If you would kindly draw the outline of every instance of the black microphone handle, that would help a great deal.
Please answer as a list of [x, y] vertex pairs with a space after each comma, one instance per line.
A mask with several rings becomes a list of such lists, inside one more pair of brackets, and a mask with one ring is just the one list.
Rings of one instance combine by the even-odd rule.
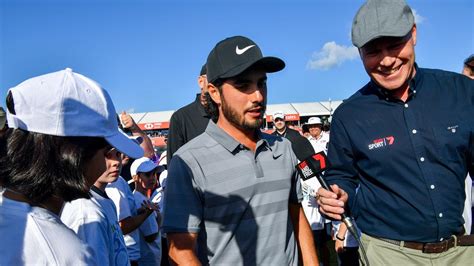
[[[347, 208], [345, 208], [345, 212], [341, 214], [342, 219], [341, 219], [343, 223], [344, 223], [351, 234], [357, 239], [358, 239], [358, 234], [353, 222], [352, 223], [352, 218], [348, 215], [346, 213]], [[333, 191], [330, 186], [328, 186], [323, 177], [319, 174], [316, 175], [316, 176], [318, 180], [321, 185], [321, 187], [329, 191], [333, 192]]]
[[[329, 191], [333, 192], [333, 191], [330, 186], [328, 186], [323, 177], [319, 174], [316, 175], [316, 176], [318, 180], [321, 185], [321, 187]], [[344, 213], [341, 214], [341, 216], [343, 221], [348, 220], [350, 220], [350, 217], [346, 215], [345, 211]], [[350, 226], [345, 222], [348, 227]], [[352, 226], [352, 222], [349, 221], [351, 224]]]
[[[359, 244], [360, 248], [361, 248], [364, 260], [366, 266], [369, 266], [369, 261], [368, 261], [364, 247], [361, 242], [358, 232], [356, 228], [355, 223], [352, 222], [353, 218], [349, 215], [345, 213], [350, 211], [349, 210], [348, 208], [344, 208], [344, 213], [341, 214], [342, 220], [341, 218], [342, 221], [346, 226], [349, 231]], [[308, 157], [310, 159], [306, 160], [305, 160], [308, 164], [308, 165], [311, 169], [315, 175], [321, 186], [323, 188], [329, 191], [334, 192], [331, 188], [326, 182], [320, 173], [322, 172], [321, 165], [317, 166], [318, 165], [314, 165], [314, 158]]]

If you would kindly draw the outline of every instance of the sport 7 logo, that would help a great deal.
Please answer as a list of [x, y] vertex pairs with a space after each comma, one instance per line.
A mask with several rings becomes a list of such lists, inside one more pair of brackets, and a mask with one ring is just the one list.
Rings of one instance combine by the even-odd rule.
[[368, 146], [369, 150], [377, 149], [382, 147], [389, 146], [393, 144], [395, 140], [393, 136], [389, 136], [387, 137], [386, 137], [374, 140], [373, 143], [369, 144]]

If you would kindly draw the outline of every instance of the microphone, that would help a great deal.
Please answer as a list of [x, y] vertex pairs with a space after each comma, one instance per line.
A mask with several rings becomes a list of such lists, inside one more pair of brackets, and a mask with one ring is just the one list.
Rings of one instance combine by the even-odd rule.
[[[321, 174], [323, 172], [329, 167], [328, 163], [327, 158], [324, 152], [320, 152], [309, 156], [304, 160], [297, 164], [296, 169], [300, 173], [301, 177], [304, 181], [316, 177], [322, 188], [332, 192], [332, 190], [327, 184]], [[345, 213], [340, 216], [342, 216], [342, 220], [346, 225], [351, 234], [356, 238], [358, 238], [357, 231], [351, 217]], [[313, 196], [316, 196], [315, 192], [312, 191]], [[346, 211], [348, 212], [347, 206]]]
[[[303, 160], [296, 166], [297, 171], [300, 173], [301, 177], [304, 181], [316, 177], [321, 185], [321, 187], [329, 191], [333, 192], [331, 188], [327, 184], [321, 174], [323, 172], [329, 167], [329, 163], [326, 156], [325, 152], [321, 152], [308, 156]], [[359, 236], [353, 219], [349, 214], [344, 213], [341, 214], [342, 218], [342, 222], [346, 225], [348, 230], [357, 241], [362, 252], [363, 261], [361, 261], [365, 266], [370, 266], [369, 262], [364, 246], [363, 246]], [[311, 189], [310, 193], [314, 196], [316, 196], [315, 191]], [[348, 208], [346, 205], [345, 212], [350, 213]], [[303, 184], [303, 189], [305, 189]]]
[[290, 141], [291, 143], [292, 149], [294, 153], [299, 161], [302, 161], [312, 154], [315, 154], [315, 151], [312, 145], [309, 140], [304, 137], [300, 135], [299, 135], [295, 137]]

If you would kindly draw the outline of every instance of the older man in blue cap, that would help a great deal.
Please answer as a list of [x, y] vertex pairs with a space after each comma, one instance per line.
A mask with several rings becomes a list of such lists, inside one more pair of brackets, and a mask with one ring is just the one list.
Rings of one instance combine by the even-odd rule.
[[465, 198], [464, 181], [468, 172], [474, 173], [474, 129], [474, 82], [459, 74], [438, 70], [420, 68], [415, 62], [415, 47], [417, 40], [417, 29], [411, 9], [404, 0], [368, 0], [358, 11], [353, 21], [352, 40], [359, 52], [370, 81], [337, 109], [333, 117], [328, 154], [332, 167], [324, 174], [333, 191], [319, 189], [317, 198], [321, 211], [334, 219], [340, 219], [347, 205], [351, 208], [362, 234], [362, 242], [371, 265], [473, 265], [474, 241], [464, 233], [462, 213]]

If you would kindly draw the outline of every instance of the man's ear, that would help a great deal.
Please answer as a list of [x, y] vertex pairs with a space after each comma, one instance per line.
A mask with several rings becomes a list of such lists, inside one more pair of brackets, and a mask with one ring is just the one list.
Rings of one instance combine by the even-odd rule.
[[216, 87], [211, 83], [209, 83], [208, 86], [208, 91], [212, 100], [217, 104], [220, 105], [221, 103], [221, 95], [219, 89]]
[[412, 37], [413, 45], [416, 46], [417, 40], [417, 29], [416, 24], [414, 24], [411, 31], [412, 33]]
[[204, 75], [200, 75], [202, 76], [199, 76], [197, 80], [198, 84], [198, 85], [201, 89], [201, 94], [203, 90], [206, 83], [206, 76]]

